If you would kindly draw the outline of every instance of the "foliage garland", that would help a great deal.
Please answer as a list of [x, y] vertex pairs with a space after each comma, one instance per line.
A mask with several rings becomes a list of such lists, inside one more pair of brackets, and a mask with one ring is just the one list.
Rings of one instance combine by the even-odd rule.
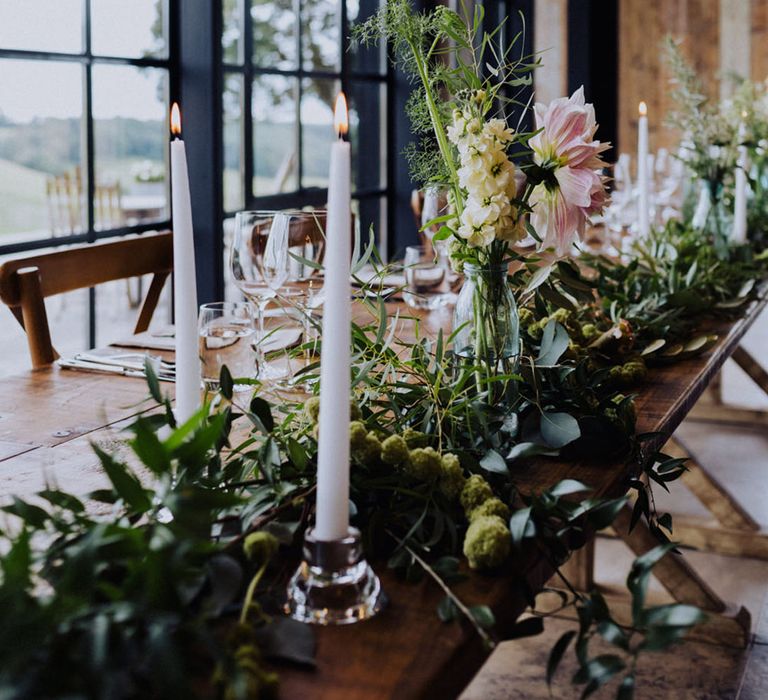
[[[580, 668], [572, 682], [584, 685], [584, 697], [620, 674], [618, 698], [632, 698], [638, 654], [668, 648], [704, 617], [690, 605], [646, 606], [645, 593], [652, 566], [673, 549], [671, 516], [656, 512], [650, 483], [665, 487], [686, 470], [681, 460], [641, 453], [650, 436], [636, 435], [632, 395], [655, 363], [673, 362], [706, 351], [713, 341], [703, 328], [712, 316], [737, 318], [761, 292], [766, 255], [757, 242], [729, 248], [726, 257], [713, 254], [713, 242], [675, 222], [636, 245], [628, 262], [583, 253], [579, 265], [564, 260], [548, 267], [532, 257], [520, 260], [511, 282], [522, 291], [523, 359], [519, 376], [494, 378], [517, 388], [504, 411], [489, 402], [471, 367], [452, 358], [449, 337], [400, 339], [383, 300], [369, 301], [382, 283], [368, 282], [359, 301], [370, 308], [371, 322], [353, 326], [355, 403], [353, 407], [351, 497], [354, 521], [363, 531], [369, 556], [414, 581], [428, 575], [446, 594], [437, 611], [443, 621], [467, 617], [489, 647], [497, 640], [491, 608], [465, 605], [451, 589], [469, 565], [501, 572], [511, 552], [533, 546], [557, 568], [591, 531], [607, 527], [628, 499], [592, 499], [589, 485], [567, 479], [540, 493], [523, 494], [515, 479], [532, 455], [599, 456], [596, 447], [610, 443], [602, 457], [642, 463], [648, 482], [636, 477], [630, 485], [637, 491], [632, 522], [645, 518], [661, 545], [636, 560], [626, 582], [632, 596], [632, 626], [618, 625], [599, 593], [562, 592], [563, 605], [575, 605], [580, 627], [561, 636], [552, 651], [545, 675], [549, 683], [572, 641]], [[136, 695], [243, 698], [275, 696], [278, 678], [267, 667], [274, 661], [313, 665], [312, 630], [280, 616], [284, 583], [314, 504], [316, 445], [315, 402], [273, 402], [260, 384], [246, 407], [237, 404], [229, 371], [222, 370], [220, 394], [181, 427], [148, 364], [151, 405], [162, 410], [144, 413], [127, 428], [129, 455], [113, 455], [93, 445], [111, 485], [82, 500], [51, 485], [32, 499], [15, 499], [3, 508], [0, 608], [6, 612], [0, 634], [0, 693], [5, 697], [132, 697]], [[615, 647], [616, 653], [591, 656], [590, 643], [599, 637]], [[231, 435], [235, 421], [251, 423], [250, 435], [237, 443]], [[540, 632], [539, 622], [519, 624], [516, 635]], [[377, 260], [370, 243], [354, 268]], [[304, 378], [316, 387], [317, 364], [310, 364]], [[93, 502], [105, 504], [105, 512], [94, 513]]]

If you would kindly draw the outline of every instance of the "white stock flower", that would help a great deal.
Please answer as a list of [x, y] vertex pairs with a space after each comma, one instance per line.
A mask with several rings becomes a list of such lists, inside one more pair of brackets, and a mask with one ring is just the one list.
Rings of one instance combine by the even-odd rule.
[[496, 220], [493, 216], [492, 208], [473, 198], [469, 198], [461, 215], [461, 224], [458, 231], [459, 235], [466, 240], [473, 247], [488, 246], [495, 238], [495, 230], [494, 225]]
[[510, 200], [517, 196], [516, 168], [507, 156], [506, 148], [514, 138], [514, 133], [503, 120], [494, 118], [484, 122], [469, 113], [454, 110], [453, 123], [446, 129], [449, 140], [456, 145], [459, 154], [460, 166], [457, 172], [460, 187], [467, 195], [464, 209], [458, 227], [458, 235], [473, 247], [489, 246], [497, 237], [508, 242], [523, 238], [521, 224], [517, 222], [516, 212]]

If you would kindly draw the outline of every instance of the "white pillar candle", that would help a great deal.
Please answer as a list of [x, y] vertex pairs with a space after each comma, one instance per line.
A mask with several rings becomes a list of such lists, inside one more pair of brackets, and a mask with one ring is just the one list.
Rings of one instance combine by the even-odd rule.
[[[739, 145], [737, 166], [735, 171], [734, 216], [732, 235], [732, 241], [738, 244], [745, 243], [747, 236], [747, 177], [746, 172], [748, 165], [748, 159], [747, 148], [743, 143], [746, 137], [745, 123], [743, 122], [739, 125], [738, 137]], [[741, 115], [746, 118], [746, 114]]]
[[351, 230], [351, 163], [350, 144], [342, 139], [348, 128], [347, 106], [344, 94], [340, 93], [337, 99], [334, 120], [338, 139], [331, 146], [324, 280], [324, 299], [322, 327], [318, 461], [315, 537], [322, 542], [347, 537], [349, 525], [349, 480], [350, 458], [349, 432], [350, 414], [351, 292], [350, 284]]
[[650, 231], [649, 216], [649, 203], [648, 136], [648, 128], [647, 107], [645, 102], [640, 102], [639, 107], [638, 134], [637, 175], [638, 199], [638, 232], [640, 237], [647, 237]]
[[200, 384], [201, 380], [197, 332], [197, 298], [193, 230], [187, 161], [184, 141], [180, 138], [181, 122], [178, 105], [174, 103], [171, 114], [171, 130], [174, 137], [170, 143], [174, 268], [174, 292], [176, 392], [176, 416], [179, 423], [186, 420], [200, 407]]

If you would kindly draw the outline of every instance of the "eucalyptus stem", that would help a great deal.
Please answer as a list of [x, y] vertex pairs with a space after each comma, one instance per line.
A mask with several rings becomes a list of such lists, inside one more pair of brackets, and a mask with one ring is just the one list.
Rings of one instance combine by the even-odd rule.
[[438, 585], [450, 599], [452, 602], [470, 622], [484, 642], [491, 649], [497, 646], [495, 642], [476, 620], [469, 609], [456, 595], [444, 581], [424, 559], [418, 555], [416, 551], [405, 542], [396, 537], [394, 534], [388, 531], [391, 536], [405, 549], [422, 568]]

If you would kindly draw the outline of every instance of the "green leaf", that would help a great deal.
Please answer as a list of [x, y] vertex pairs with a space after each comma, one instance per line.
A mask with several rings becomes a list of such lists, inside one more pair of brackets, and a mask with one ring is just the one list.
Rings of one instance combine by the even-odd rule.
[[144, 369], [151, 397], [158, 403], [163, 403], [163, 397], [159, 381], [157, 377], [152, 359], [148, 356], [144, 359]]
[[568, 334], [564, 327], [554, 320], [550, 320], [545, 327], [543, 333], [538, 357], [536, 359], [536, 366], [555, 366], [560, 358], [567, 349], [570, 341]]
[[311, 625], [305, 624], [284, 616], [276, 616], [271, 619], [270, 623], [257, 628], [255, 632], [255, 638], [261, 651], [267, 659], [274, 661], [287, 661], [304, 666], [315, 667], [315, 657], [316, 637]]
[[566, 479], [559, 482], [545, 493], [547, 493], [554, 497], [558, 497], [575, 493], [592, 491], [592, 489], [576, 479]]
[[54, 489], [47, 489], [37, 493], [37, 495], [46, 500], [53, 505], [66, 510], [76, 513], [80, 513], [84, 512], [85, 508], [83, 504], [77, 497], [62, 491]]
[[96, 453], [114, 489], [127, 505], [137, 514], [144, 513], [151, 509], [151, 502], [149, 496], [135, 476], [130, 473], [127, 466], [118, 462], [110, 455], [104, 451], [97, 445], [92, 443], [92, 447]]
[[540, 267], [534, 272], [524, 290], [524, 294], [529, 294], [546, 281], [552, 271], [552, 265], [546, 265]]
[[626, 632], [619, 627], [614, 621], [605, 619], [600, 621], [597, 625], [597, 632], [608, 642], [623, 649], [628, 650], [629, 642], [629, 638]]
[[446, 226], [441, 226], [437, 233], [433, 237], [432, 242], [445, 240], [449, 238], [453, 235], [453, 230]]
[[250, 406], [250, 411], [258, 417], [267, 432], [272, 432], [274, 429], [274, 421], [271, 410], [270, 404], [264, 399], [257, 396], [252, 399]]
[[567, 648], [576, 634], [576, 630], [569, 630], [562, 635], [557, 641], [550, 652], [547, 663], [546, 672], [546, 677], [547, 685], [551, 686], [552, 680]]
[[221, 366], [219, 381], [221, 394], [228, 400], [232, 400], [234, 389], [234, 384], [232, 376], [229, 369], [225, 364]]
[[456, 218], [456, 214], [450, 213], [452, 214], [447, 214], [438, 216], [428, 221], [422, 225], [419, 231], [422, 232], [438, 224], [444, 223]]
[[625, 677], [619, 687], [617, 693], [616, 700], [633, 700], [635, 685], [635, 680], [634, 676], [630, 674]]
[[523, 638], [542, 634], [544, 630], [543, 622], [545, 622], [541, 616], [530, 615], [521, 620], [517, 621], [503, 636], [504, 641]]
[[528, 457], [540, 455], [550, 456], [554, 456], [558, 454], [558, 450], [553, 450], [551, 447], [531, 442], [524, 442], [516, 445], [511, 449], [507, 455], [507, 461], [511, 461]]
[[479, 461], [480, 466], [490, 472], [504, 474], [508, 474], [509, 472], [507, 465], [503, 457], [499, 453], [494, 450], [490, 449], [485, 454]]
[[13, 495], [13, 503], [9, 505], [2, 507], [2, 511], [16, 516], [22, 519], [28, 525], [36, 530], [40, 530], [44, 528], [46, 522], [49, 518], [49, 514], [43, 509], [38, 506], [28, 503]]
[[535, 533], [535, 526], [531, 519], [532, 508], [529, 506], [513, 513], [510, 519], [509, 526], [512, 537], [512, 542], [518, 548], [525, 537], [532, 537]]
[[477, 605], [469, 608], [470, 613], [479, 626], [485, 629], [491, 629], [495, 624], [495, 618], [490, 608], [486, 605]]
[[[591, 683], [595, 684], [594, 690], [606, 683], [615, 675], [625, 668], [625, 663], [619, 656], [612, 654], [604, 654], [591, 659], [577, 671], [573, 679], [573, 683]], [[582, 697], [587, 697], [583, 693]]]
[[541, 416], [541, 433], [543, 438], [548, 445], [555, 448], [560, 448], [570, 443], [579, 438], [581, 434], [577, 420], [572, 416], [566, 413], [544, 411]]
[[458, 615], [458, 609], [453, 601], [449, 596], [445, 596], [438, 605], [437, 610], [439, 619], [443, 622], [449, 622], [455, 620]]
[[598, 503], [588, 511], [586, 516], [588, 521], [594, 529], [599, 530], [609, 526], [614, 521], [620, 510], [624, 507], [627, 502], [627, 497], [616, 498]]
[[692, 605], [680, 604], [669, 604], [650, 608], [644, 611], [644, 622], [646, 626], [662, 626], [691, 627], [704, 621], [706, 618], [705, 614], [698, 608]]
[[155, 474], [167, 473], [170, 469], [170, 456], [165, 446], [158, 437], [150, 422], [140, 417], [132, 424], [131, 429], [135, 435], [134, 439], [130, 441], [130, 445], [142, 462], [146, 466]]
[[300, 470], [304, 470], [308, 463], [308, 457], [302, 445], [293, 437], [289, 436], [287, 440], [287, 449], [289, 457], [293, 465], [297, 467]]

